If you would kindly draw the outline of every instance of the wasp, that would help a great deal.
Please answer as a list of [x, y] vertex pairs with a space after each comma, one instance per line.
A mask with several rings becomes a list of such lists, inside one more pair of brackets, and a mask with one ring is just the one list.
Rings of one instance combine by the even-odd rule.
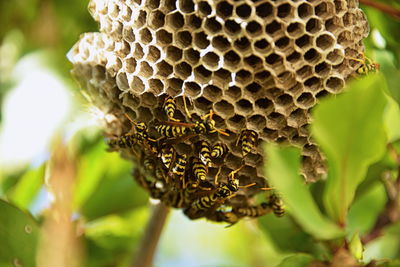
[[113, 138], [106, 139], [107, 144], [111, 149], [115, 149], [132, 148], [139, 142], [137, 136], [135, 135], [124, 135], [126, 136], [122, 136]]
[[155, 171], [156, 168], [155, 163], [152, 157], [151, 157], [147, 155], [144, 157], [143, 164], [146, 171], [151, 172]]
[[187, 155], [185, 154], [182, 155], [176, 154], [176, 156], [174, 164], [170, 173], [172, 174], [170, 175], [175, 175], [176, 178], [178, 178], [178, 180], [182, 182], [183, 186], [184, 189], [185, 187], [185, 171], [187, 163]]
[[178, 120], [174, 118], [174, 114], [176, 109], [176, 104], [174, 98], [173, 98], [170, 96], [169, 96], [165, 99], [164, 106], [164, 110], [169, 120], [175, 121], [179, 121]]
[[285, 208], [282, 200], [275, 194], [271, 194], [269, 198], [269, 203], [268, 203], [271, 208], [276, 216], [278, 217], [282, 217], [283, 216], [285, 212]]
[[203, 162], [196, 158], [193, 161], [192, 169], [195, 177], [197, 181], [205, 181], [207, 176], [207, 171], [208, 173], [207, 167]]
[[212, 148], [211, 153], [211, 157], [214, 158], [218, 158], [223, 156], [227, 151], [227, 150], [226, 146], [221, 143], [216, 143]]
[[170, 169], [172, 161], [174, 160], [175, 155], [175, 151], [173, 147], [171, 146], [166, 146], [162, 148], [158, 156], [160, 157], [162, 162], [167, 169]]
[[[137, 122], [133, 121], [125, 112], [125, 115], [128, 119], [133, 125], [132, 128], [126, 136], [134, 136], [137, 140], [137, 142], [143, 145], [150, 152], [154, 154], [158, 154], [158, 144], [157, 140], [154, 139], [149, 136], [148, 131], [147, 125], [143, 122]], [[133, 131], [135, 131], [135, 133], [129, 133]]]
[[240, 218], [233, 212], [231, 211], [215, 210], [211, 215], [207, 216], [207, 219], [212, 220], [216, 222], [225, 222], [230, 224], [225, 227], [228, 227], [232, 226], [238, 222]]
[[243, 157], [247, 156], [251, 151], [254, 148], [258, 145], [258, 135], [255, 131], [251, 130], [243, 130], [240, 135], [237, 141], [236, 145], [241, 144], [242, 153]]
[[362, 59], [349, 57], [351, 59], [362, 63], [360, 67], [357, 68], [356, 73], [359, 75], [367, 75], [372, 72], [373, 73], [378, 72], [380, 68], [380, 64], [374, 62], [363, 54], [362, 55]]
[[137, 169], [135, 169], [133, 173], [134, 178], [138, 184], [149, 192], [151, 197], [155, 199], [160, 199], [165, 193], [164, 187], [163, 184], [157, 181], [152, 181], [148, 180], [144, 174]]
[[[212, 119], [213, 113], [210, 109], [210, 113], [200, 118], [200, 120], [193, 123], [175, 122], [177, 121], [167, 122], [163, 122], [155, 127], [158, 133], [164, 137], [171, 138], [178, 138], [183, 136], [187, 136], [189, 138], [197, 135], [217, 132], [224, 135], [230, 135], [221, 129], [217, 129], [215, 125], [215, 120]], [[189, 119], [193, 120], [187, 108], [185, 97], [183, 97], [185, 111]]]
[[161, 200], [167, 205], [176, 208], [180, 208], [184, 207], [186, 202], [187, 202], [185, 199], [185, 195], [183, 190], [179, 190], [176, 188], [175, 188], [165, 193], [167, 194], [164, 194]]
[[201, 141], [200, 143], [200, 147], [199, 156], [200, 160], [207, 166], [209, 167], [211, 164], [211, 152], [209, 143], [205, 141]]
[[255, 206], [239, 207], [235, 208], [234, 207], [232, 211], [237, 215], [241, 217], [247, 216], [248, 217], [259, 217], [264, 215], [270, 212], [272, 212], [272, 208], [271, 208], [269, 203], [265, 202]]

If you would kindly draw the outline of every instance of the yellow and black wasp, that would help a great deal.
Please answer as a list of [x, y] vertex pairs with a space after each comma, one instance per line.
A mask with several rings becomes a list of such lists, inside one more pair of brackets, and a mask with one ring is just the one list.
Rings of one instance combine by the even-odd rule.
[[271, 208], [276, 216], [278, 217], [282, 217], [284, 215], [285, 211], [285, 207], [283, 201], [275, 194], [271, 194], [269, 198], [269, 202], [268, 203]]
[[124, 136], [109, 138], [106, 139], [106, 142], [108, 146], [109, 146], [111, 150], [129, 148], [133, 148], [139, 142], [137, 136], [135, 135], [124, 135]]
[[210, 146], [208, 142], [203, 140], [203, 141], [200, 142], [199, 149], [199, 159], [208, 167], [212, 166], [211, 165], [211, 153]]
[[[188, 138], [198, 135], [202, 134], [211, 133], [217, 132], [224, 135], [230, 135], [221, 129], [217, 129], [215, 125], [215, 120], [212, 119], [213, 113], [210, 109], [210, 113], [200, 118], [200, 120], [193, 123], [186, 123], [182, 122], [172, 121], [163, 122], [155, 126], [156, 130], [161, 136], [169, 138], [177, 138], [185, 136]], [[187, 115], [190, 120], [193, 120], [187, 108], [186, 103], [185, 97], [183, 97], [185, 110]]]
[[217, 222], [225, 222], [230, 224], [225, 227], [230, 227], [237, 223], [239, 220], [240, 219], [234, 212], [230, 211], [226, 211], [218, 209], [211, 213], [212, 214], [207, 215], [207, 219]]
[[258, 135], [255, 131], [251, 130], [243, 130], [239, 136], [239, 137], [236, 144], [237, 146], [240, 142], [243, 157], [247, 156], [251, 151], [254, 148], [258, 145]]
[[200, 160], [198, 158], [194, 158], [192, 164], [192, 169], [194, 176], [195, 177], [197, 181], [205, 181], [207, 178], [207, 174], [208, 170], [206, 165]]
[[170, 170], [169, 175], [171, 175], [176, 182], [177, 179], [182, 186], [182, 188], [185, 188], [186, 187], [185, 180], [185, 172], [187, 164], [187, 155], [185, 154], [180, 155], [176, 153], [175, 160], [172, 167], [171, 172]]
[[170, 169], [171, 165], [171, 164], [174, 160], [175, 156], [175, 149], [171, 146], [167, 145], [161, 148], [158, 156], [159, 156], [162, 162], [167, 169]]
[[227, 152], [227, 148], [224, 144], [220, 143], [216, 143], [212, 148], [211, 153], [211, 157], [213, 158], [217, 158], [221, 157]]
[[377, 63], [368, 58], [363, 54], [362, 55], [362, 59], [349, 57], [351, 58], [348, 58], [355, 61], [361, 62], [361, 66], [357, 68], [356, 73], [359, 75], [368, 75], [369, 73], [373, 73], [378, 72], [380, 68], [380, 64]]
[[[137, 140], [138, 143], [143, 145], [148, 151], [149, 152], [153, 154], [158, 154], [158, 143], [156, 139], [150, 137], [148, 132], [148, 128], [146, 124], [143, 122], [136, 122], [131, 119], [126, 113], [125, 115], [132, 124], [132, 128], [126, 136], [134, 136]], [[130, 133], [133, 132], [134, 130], [134, 133]]]
[[174, 98], [170, 96], [169, 96], [165, 99], [164, 106], [164, 110], [169, 120], [175, 121], [179, 121], [179, 120], [174, 118], [175, 111], [176, 109], [176, 104]]
[[240, 207], [236, 207], [232, 209], [232, 213], [233, 211], [237, 216], [242, 217], [259, 217], [267, 214], [268, 213], [272, 212], [273, 210], [269, 203], [265, 202], [262, 202], [261, 204], [253, 206]]

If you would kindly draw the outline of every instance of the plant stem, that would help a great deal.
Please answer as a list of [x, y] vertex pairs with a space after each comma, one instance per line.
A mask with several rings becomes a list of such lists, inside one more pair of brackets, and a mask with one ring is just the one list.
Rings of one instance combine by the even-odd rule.
[[132, 267], [151, 267], [153, 262], [154, 254], [164, 225], [169, 211], [170, 209], [161, 202], [153, 206], [151, 216], [147, 225], [143, 236], [133, 262]]
[[400, 10], [394, 8], [386, 4], [372, 0], [360, 0], [359, 2], [364, 5], [369, 6], [389, 15], [396, 19], [400, 20]]

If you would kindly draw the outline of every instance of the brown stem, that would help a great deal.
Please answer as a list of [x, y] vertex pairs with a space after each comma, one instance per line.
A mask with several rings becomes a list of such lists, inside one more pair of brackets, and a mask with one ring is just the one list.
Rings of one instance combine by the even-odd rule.
[[169, 208], [160, 202], [160, 203], [155, 205], [152, 209], [152, 213], [146, 228], [135, 257], [133, 261], [132, 267], [151, 267], [153, 261], [154, 255], [160, 236], [168, 214]]
[[394, 8], [386, 4], [372, 0], [359, 0], [360, 3], [371, 7], [379, 10], [391, 16], [396, 19], [400, 20], [400, 10]]

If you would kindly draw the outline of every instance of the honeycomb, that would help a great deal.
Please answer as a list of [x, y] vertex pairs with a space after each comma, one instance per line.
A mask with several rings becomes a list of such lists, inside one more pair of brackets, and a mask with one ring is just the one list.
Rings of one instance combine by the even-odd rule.
[[[224, 204], [228, 206], [250, 205], [255, 194], [266, 192], [261, 188], [269, 186], [262, 170], [264, 160], [260, 145], [263, 141], [292, 144], [302, 149], [302, 173], [307, 181], [316, 181], [326, 172], [323, 156], [309, 134], [310, 110], [321, 96], [339, 93], [361, 63], [350, 58], [362, 58], [364, 47], [362, 41], [369, 33], [368, 24], [356, 0], [202, 0], [92, 0], [89, 5], [89, 12], [99, 24], [100, 32], [83, 34], [68, 55], [73, 65], [73, 74], [84, 88], [95, 106], [114, 119], [106, 121], [105, 131], [107, 136], [124, 136], [133, 126], [124, 114], [134, 121], [143, 122], [148, 126], [150, 135], [159, 139], [155, 126], [169, 120], [163, 108], [166, 97], [175, 98], [177, 109], [174, 116], [182, 122], [191, 122], [184, 109], [183, 98], [190, 100], [187, 105], [193, 122], [212, 111], [217, 128], [226, 130], [229, 136], [217, 133], [204, 134], [173, 144], [178, 155], [185, 154], [189, 157], [198, 157], [198, 142], [205, 140], [212, 144], [221, 142], [229, 149], [224, 157], [215, 159], [208, 170], [207, 179], [213, 181], [218, 170], [221, 181], [232, 171], [244, 166], [237, 175], [241, 185], [256, 183], [256, 185], [242, 189]], [[243, 130], [252, 130], [258, 134], [258, 145], [244, 158], [237, 140]], [[128, 149], [118, 149], [125, 157], [143, 163], [142, 157]], [[155, 164], [162, 164], [158, 158], [154, 157]]]

